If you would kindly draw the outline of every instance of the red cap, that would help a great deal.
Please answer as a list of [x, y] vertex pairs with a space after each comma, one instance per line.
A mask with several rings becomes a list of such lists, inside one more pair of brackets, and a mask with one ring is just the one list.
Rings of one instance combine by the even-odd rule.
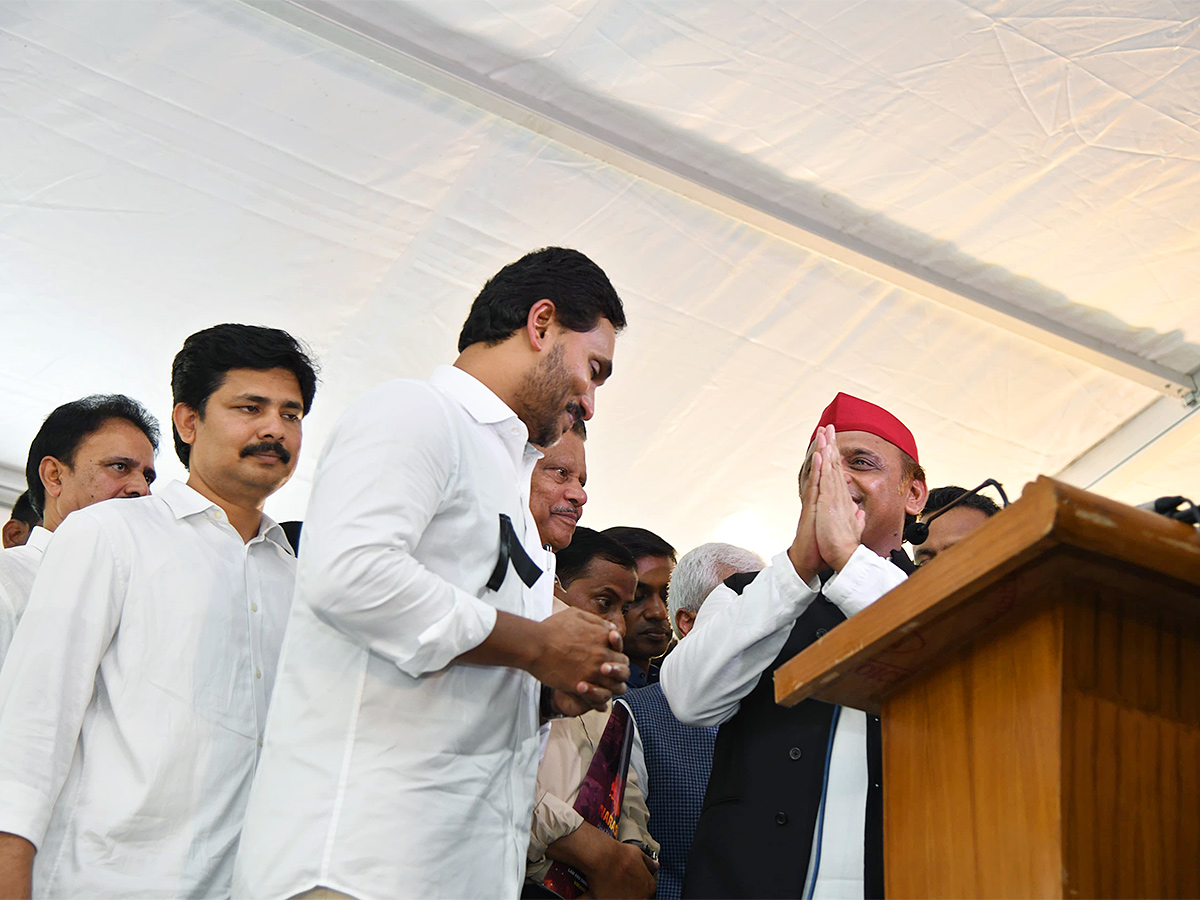
[[816, 437], [817, 430], [824, 426], [833, 424], [838, 432], [849, 431], [860, 431], [873, 434], [891, 443], [906, 453], [919, 463], [916, 442], [910, 430], [896, 417], [881, 407], [840, 391], [825, 409], [810, 439], [810, 444]]

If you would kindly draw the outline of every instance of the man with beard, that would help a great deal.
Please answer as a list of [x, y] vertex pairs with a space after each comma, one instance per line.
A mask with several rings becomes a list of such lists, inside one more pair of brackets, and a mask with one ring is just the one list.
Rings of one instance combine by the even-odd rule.
[[772, 673], [795, 654], [905, 580], [913, 566], [901, 547], [905, 522], [923, 509], [928, 489], [911, 432], [894, 415], [875, 405], [840, 392], [825, 410], [811, 440], [800, 475], [802, 507], [794, 542], [762, 572], [732, 577], [708, 596], [690, 633], [663, 663], [661, 686], [674, 714], [687, 725], [719, 725], [711, 775], [686, 870], [683, 897], [882, 897], [882, 749], [878, 718], [810, 699], [788, 709], [775, 703]]
[[531, 484], [530, 505], [543, 546], [556, 553], [569, 545], [587, 500], [585, 488], [587, 477], [584, 444], [586, 440], [586, 426], [583, 420], [578, 420], [556, 444], [543, 450], [544, 456], [535, 464]]
[[626, 526], [614, 526], [602, 532], [626, 548], [637, 560], [638, 580], [634, 601], [625, 610], [626, 632], [624, 649], [630, 660], [629, 688], [634, 689], [658, 682], [658, 668], [651, 662], [664, 655], [670, 647], [673, 636], [668, 613], [668, 587], [676, 562], [675, 549], [661, 537], [645, 528]]
[[593, 413], [595, 391], [610, 376], [616, 333], [626, 323], [621, 301], [602, 270], [578, 251], [549, 247], [526, 256], [492, 276], [474, 301], [460, 337], [455, 365], [439, 367], [429, 381], [393, 380], [370, 391], [347, 411], [333, 430], [318, 466], [307, 513], [296, 593], [271, 719], [239, 851], [233, 895], [269, 899], [336, 892], [355, 897], [517, 897], [528, 846], [542, 719], [604, 707], [629, 674], [617, 628], [595, 615], [575, 608], [551, 615], [554, 556], [543, 549], [530, 508], [530, 476], [540, 452]]
[[187, 484], [175, 482], [155, 494], [73, 510], [50, 541], [0, 680], [0, 833], [0, 897], [29, 897], [30, 883], [37, 897], [228, 897], [237, 845], [294, 583], [295, 561], [280, 528], [262, 512], [264, 501], [291, 477], [301, 442], [301, 419], [311, 406], [317, 380], [312, 362], [291, 336], [277, 329], [223, 324], [189, 336], [172, 364], [174, 442], [188, 473]]

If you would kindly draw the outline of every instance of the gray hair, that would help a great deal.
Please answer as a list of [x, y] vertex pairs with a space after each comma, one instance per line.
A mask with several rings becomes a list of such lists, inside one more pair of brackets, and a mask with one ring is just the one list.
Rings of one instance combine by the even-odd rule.
[[766, 561], [756, 553], [727, 543], [712, 542], [698, 546], [681, 557], [672, 574], [668, 596], [670, 621], [674, 628], [678, 610], [698, 611], [703, 602], [712, 591], [727, 578], [736, 573], [759, 571], [767, 567]]

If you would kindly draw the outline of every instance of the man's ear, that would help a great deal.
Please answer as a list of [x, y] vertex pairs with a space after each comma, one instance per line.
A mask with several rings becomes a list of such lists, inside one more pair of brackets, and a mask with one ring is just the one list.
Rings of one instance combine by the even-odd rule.
[[25, 523], [16, 519], [9, 519], [0, 529], [0, 541], [5, 549], [23, 544], [24, 540], [31, 528]]
[[929, 491], [927, 484], [923, 479], [913, 479], [908, 489], [906, 498], [905, 511], [914, 516], [919, 515], [924, 509], [928, 497]]
[[557, 327], [556, 318], [556, 308], [554, 302], [548, 299], [541, 299], [531, 307], [527, 317], [526, 334], [531, 345], [534, 350], [540, 352], [552, 342]]
[[38, 467], [38, 473], [47, 497], [59, 498], [63, 490], [63, 474], [70, 468], [53, 456], [44, 456]]
[[675, 622], [677, 633], [682, 637], [687, 635], [694, 625], [696, 613], [686, 609], [677, 610]]
[[172, 422], [182, 441], [190, 445], [194, 443], [196, 435], [196, 424], [200, 417], [196, 410], [185, 403], [181, 402], [175, 405], [172, 412]]

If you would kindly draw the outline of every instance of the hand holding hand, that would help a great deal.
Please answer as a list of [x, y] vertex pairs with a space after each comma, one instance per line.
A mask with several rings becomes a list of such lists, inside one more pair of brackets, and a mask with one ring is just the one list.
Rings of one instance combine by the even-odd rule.
[[620, 634], [611, 623], [593, 614], [574, 608], [556, 613], [540, 623], [543, 649], [529, 670], [540, 681], [555, 690], [554, 701], [559, 710], [568, 715], [577, 715], [590, 708], [605, 709], [611, 696], [625, 694], [625, 683], [629, 675], [628, 659], [621, 651], [622, 643]]

